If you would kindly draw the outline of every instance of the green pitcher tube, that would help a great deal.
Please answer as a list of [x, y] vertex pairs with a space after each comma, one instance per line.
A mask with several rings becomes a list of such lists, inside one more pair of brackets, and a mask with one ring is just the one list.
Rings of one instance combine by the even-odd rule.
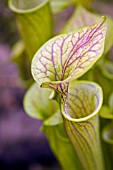
[[79, 81], [77, 82], [72, 83], [69, 87], [68, 95], [66, 103], [63, 103], [61, 107], [64, 120], [65, 127], [68, 135], [72, 143], [77, 154], [82, 165], [84, 170], [104, 170], [103, 157], [102, 157], [100, 141], [99, 136], [99, 124], [98, 113], [102, 104], [102, 93], [101, 89], [97, 84], [89, 82], [83, 81]]
[[31, 61], [33, 56], [37, 49], [41, 47], [46, 41], [52, 37], [53, 32], [52, 21], [52, 17], [49, 0], [31, 0], [33, 1], [25, 0], [9, 0], [9, 7], [16, 15], [17, 23], [20, 34], [25, 44], [26, 50], [30, 61]]

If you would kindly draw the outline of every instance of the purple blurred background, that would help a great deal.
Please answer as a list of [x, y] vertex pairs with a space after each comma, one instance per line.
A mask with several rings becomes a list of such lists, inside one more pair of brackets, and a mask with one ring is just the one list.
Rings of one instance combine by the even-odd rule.
[[53, 169], [54, 164], [57, 165], [57, 163], [50, 149], [47, 141], [44, 135], [40, 131], [41, 122], [37, 120], [31, 118], [24, 112], [23, 107], [23, 97], [25, 93], [25, 89], [21, 85], [19, 81], [19, 72], [17, 66], [11, 62], [11, 49], [13, 45], [18, 39], [18, 32], [16, 26], [14, 14], [8, 9], [6, 0], [0, 0], [0, 170], [34, 170]]
[[[52, 170], [56, 170], [60, 169], [58, 164], [49, 147], [49, 145], [44, 135], [40, 131], [41, 122], [37, 120], [31, 118], [24, 112], [23, 107], [23, 97], [26, 91], [24, 87], [22, 87], [19, 81], [19, 72], [17, 66], [11, 62], [11, 49], [14, 44], [19, 38], [18, 33], [16, 26], [14, 14], [8, 9], [7, 4], [7, 0], [0, 0], [0, 170]], [[69, 7], [68, 9], [55, 16], [54, 17], [55, 33], [59, 32], [73, 11], [73, 7]], [[106, 14], [106, 13], [113, 17], [113, 2], [111, 3], [104, 3], [101, 7], [95, 4], [94, 8], [103, 13]], [[99, 0], [98, 3], [102, 3]]]

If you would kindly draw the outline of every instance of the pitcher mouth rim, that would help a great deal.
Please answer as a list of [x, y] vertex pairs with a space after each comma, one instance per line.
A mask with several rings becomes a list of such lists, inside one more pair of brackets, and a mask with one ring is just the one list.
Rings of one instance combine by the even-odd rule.
[[77, 123], [78, 122], [79, 123], [84, 122], [96, 116], [97, 114], [98, 116], [98, 114], [103, 102], [103, 96], [102, 89], [97, 83], [88, 81], [80, 81], [78, 82], [86, 83], [90, 83], [96, 86], [97, 86], [98, 89], [100, 93], [100, 99], [98, 104], [97, 107], [96, 106], [93, 112], [92, 112], [87, 116], [79, 118], [73, 118], [68, 114], [65, 113], [65, 107], [62, 103], [61, 107], [61, 110], [63, 117], [69, 121], [76, 122]]
[[14, 4], [13, 6], [13, 0], [9, 0], [8, 3], [9, 8], [14, 12], [17, 13], [23, 14], [35, 12], [37, 9], [41, 9], [44, 5], [50, 1], [51, 0], [45, 0], [41, 3], [39, 4], [35, 7], [28, 9], [21, 9], [17, 8]]

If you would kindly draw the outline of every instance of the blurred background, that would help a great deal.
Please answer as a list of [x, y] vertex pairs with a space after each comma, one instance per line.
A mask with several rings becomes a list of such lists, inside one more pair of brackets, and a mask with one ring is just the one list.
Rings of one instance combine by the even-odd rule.
[[24, 112], [23, 107], [23, 97], [26, 91], [19, 81], [19, 75], [17, 66], [11, 61], [11, 49], [14, 44], [19, 38], [14, 15], [8, 8], [7, 4], [7, 0], [0, 0], [0, 170], [31, 170], [40, 169], [38, 170], [46, 169], [50, 169], [56, 162], [55, 158], [51, 152], [45, 136], [39, 131], [39, 127], [41, 126], [41, 122], [31, 118]]
[[[26, 90], [20, 82], [19, 76], [19, 72], [17, 67], [11, 60], [11, 51], [12, 47], [19, 38], [18, 31], [16, 26], [15, 17], [13, 13], [8, 9], [7, 0], [0, 0], [0, 170], [47, 170], [60, 169], [58, 164], [56, 160], [49, 147], [49, 145], [44, 135], [40, 131], [41, 122], [35, 119], [30, 118], [24, 111], [23, 106], [23, 98]], [[74, 9], [72, 6], [67, 9], [54, 16], [55, 33], [57, 33], [61, 30], [65, 23], [71, 15]], [[113, 0], [109, 1], [99, 1], [95, 2], [92, 6], [95, 10], [104, 14], [107, 14], [113, 18]]]

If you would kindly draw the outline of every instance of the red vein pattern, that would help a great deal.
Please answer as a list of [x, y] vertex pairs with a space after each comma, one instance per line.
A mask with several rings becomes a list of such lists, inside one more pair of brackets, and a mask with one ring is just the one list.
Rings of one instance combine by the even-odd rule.
[[70, 88], [69, 86], [68, 93], [66, 100], [66, 109], [68, 109], [69, 115], [74, 118], [79, 119], [77, 118], [82, 118], [87, 116], [94, 111], [96, 107], [97, 107], [99, 103], [98, 94], [99, 93], [98, 88], [94, 87], [96, 86], [90, 83], [77, 83], [76, 81], [75, 86], [76, 87], [72, 87]]
[[[99, 129], [98, 116], [98, 112], [101, 106], [102, 102], [102, 96], [101, 98], [102, 93], [99, 87], [99, 86], [94, 83], [86, 82], [82, 82], [84, 81], [79, 82], [75, 81], [77, 82], [70, 83], [68, 90], [68, 95], [66, 99], [66, 103], [63, 103], [62, 113], [64, 118], [64, 122], [67, 133], [72, 143], [84, 169], [85, 170], [104, 170], [103, 163], [103, 159], [101, 153], [101, 149], [99, 137]], [[81, 121], [81, 118], [84, 118], [90, 115], [92, 115], [90, 118], [86, 119], [83, 121]], [[95, 116], [94, 114], [93, 116], [94, 111], [96, 111], [96, 112]], [[79, 120], [79, 121], [76, 120], [80, 119]]]
[[90, 27], [86, 27], [76, 32], [77, 33], [73, 32], [66, 34], [60, 35], [50, 40], [40, 48], [40, 49], [35, 55], [33, 59], [32, 66], [32, 73], [34, 78], [37, 82], [37, 83], [41, 85], [42, 83], [49, 82], [57, 84], [57, 82], [67, 81], [67, 82], [73, 79], [75, 79], [79, 77], [87, 71], [97, 60], [102, 54], [104, 49], [104, 44], [106, 29], [106, 24], [104, 16], [101, 21], [97, 24], [94, 25]]
[[98, 120], [98, 116], [96, 116], [92, 119], [90, 119], [87, 123], [87, 121], [84, 123], [77, 123], [69, 121], [65, 119], [65, 124], [66, 130], [71, 141], [78, 156], [84, 169], [85, 170], [104, 170], [103, 163], [103, 159], [101, 153], [101, 149], [99, 137], [99, 133], [98, 129], [99, 127]]

